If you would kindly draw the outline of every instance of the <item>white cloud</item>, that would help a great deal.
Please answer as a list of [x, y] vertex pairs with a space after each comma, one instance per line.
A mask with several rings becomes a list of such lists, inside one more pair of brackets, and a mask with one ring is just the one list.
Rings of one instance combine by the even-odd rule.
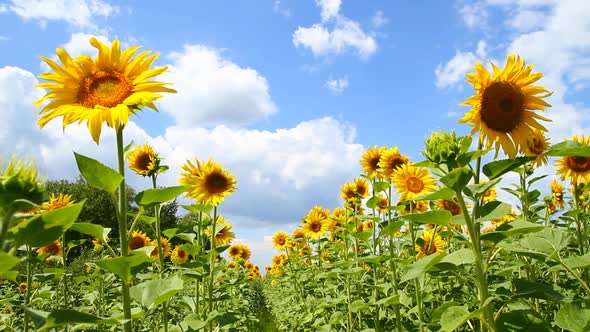
[[273, 4], [273, 11], [276, 13], [281, 15], [285, 17], [291, 17], [291, 15], [292, 15], [290, 10], [286, 8], [282, 5], [280, 0], [275, 0]]
[[439, 64], [435, 70], [436, 80], [435, 85], [439, 88], [445, 88], [454, 85], [459, 82], [464, 80], [466, 73], [472, 70], [477, 61], [482, 61], [485, 57], [487, 53], [486, 46], [486, 41], [480, 40], [475, 52], [462, 52], [457, 49], [455, 56], [445, 64]]
[[316, 0], [316, 4], [321, 8], [321, 13], [322, 21], [324, 22], [337, 17], [339, 13], [341, 4], [341, 0]]
[[512, 28], [523, 32], [536, 30], [544, 24], [546, 17], [545, 12], [538, 10], [531, 10], [525, 9], [520, 11], [512, 18], [506, 23]]
[[24, 19], [28, 19], [39, 20], [43, 25], [46, 20], [63, 20], [72, 25], [80, 27], [94, 27], [93, 18], [97, 16], [108, 16], [117, 12], [118, 8], [104, 1], [98, 0], [11, 0], [11, 4], [3, 7], [5, 10], [10, 11]]
[[388, 23], [389, 20], [388, 19], [381, 10], [377, 10], [371, 19], [372, 24], [374, 28], [379, 28], [383, 26]]
[[348, 86], [349, 82], [347, 78], [343, 78], [339, 79], [331, 79], [326, 82], [325, 85], [331, 92], [337, 95], [341, 94]]
[[167, 96], [161, 102], [165, 110], [171, 114], [179, 125], [184, 127], [199, 126], [209, 126], [219, 124], [238, 125], [252, 122], [257, 119], [264, 118], [276, 112], [277, 108], [270, 95], [268, 82], [265, 77], [252, 68], [244, 68], [224, 58], [219, 50], [214, 49], [201, 45], [185, 45], [183, 52], [174, 52], [168, 56], [172, 63], [169, 68], [169, 73], [162, 76], [161, 80], [174, 82], [174, 86], [178, 93]]
[[486, 26], [489, 14], [488, 13], [485, 3], [478, 1], [473, 2], [469, 2], [461, 7], [459, 11], [465, 25], [470, 28], [481, 27]]

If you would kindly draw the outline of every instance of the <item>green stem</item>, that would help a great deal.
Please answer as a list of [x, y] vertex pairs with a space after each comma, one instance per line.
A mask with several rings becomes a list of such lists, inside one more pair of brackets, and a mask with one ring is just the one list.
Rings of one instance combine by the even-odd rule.
[[13, 216], [13, 214], [11, 211], [7, 211], [0, 209], [0, 212], [4, 212], [0, 214], [1, 219], [0, 226], [0, 251], [5, 251], [3, 252], [9, 251], [5, 247], [6, 243], [5, 242], [7, 232], [10, 225], [10, 222]]
[[66, 232], [64, 232], [62, 236], [62, 257], [64, 269], [64, 272], [62, 280], [63, 284], [63, 306], [65, 309], [68, 305], [68, 290], [67, 275], [68, 271], [67, 258], [68, 254], [67, 241]]
[[[160, 273], [161, 278], [164, 272], [165, 267], [164, 262], [164, 254], [161, 241], [162, 237], [161, 228], [161, 205], [157, 203], [154, 207], [154, 213], [156, 220], [156, 239], [158, 251]], [[163, 314], [164, 328], [164, 332], [168, 332], [168, 311], [167, 300], [163, 305]], [[152, 174], [152, 185], [153, 189], [157, 189], [157, 176]]]
[[521, 202], [522, 206], [522, 213], [525, 221], [528, 221], [528, 217], [529, 207], [527, 191], [526, 176], [526, 163], [523, 167], [523, 169], [519, 172], [520, 182], [522, 193], [522, 198]]
[[[123, 126], [116, 129], [117, 148], [118, 158], [118, 169], [120, 174], [123, 178], [119, 187], [118, 194], [118, 200], [119, 210], [118, 216], [119, 228], [120, 242], [121, 256], [124, 257], [128, 255], [128, 242], [126, 216], [127, 203], [126, 199], [125, 172], [125, 165], [123, 139]], [[130, 293], [130, 286], [128, 282], [121, 280], [124, 317], [126, 321], [124, 324], [124, 332], [132, 332], [131, 300]]]
[[[216, 255], [214, 254], [216, 246], [216, 233], [217, 211], [217, 207], [215, 205], [213, 213], [212, 228], [211, 239], [210, 262], [210, 278], [209, 283], [208, 312], [209, 315], [213, 309], [213, 295], [214, 275], [214, 271]], [[213, 329], [213, 322], [211, 322], [209, 326], [211, 332]]]
[[[423, 313], [422, 302], [420, 294], [421, 290], [420, 289], [419, 277], [414, 279], [415, 289], [415, 297], [417, 304], [418, 308], [419, 320], [419, 328], [421, 332], [425, 331], [423, 323], [424, 323], [424, 318]], [[412, 249], [416, 248], [416, 236], [414, 226], [411, 220], [409, 224], [410, 226], [411, 237], [412, 243]], [[412, 212], [412, 201], [410, 201], [410, 215]], [[415, 254], [414, 257], [415, 259]]]
[[[32, 281], [32, 250], [31, 246], [27, 245], [26, 247], [27, 253], [27, 279], [26, 277], [27, 288], [25, 294], [25, 307], [26, 305], [27, 307], [30, 302], [31, 293]], [[28, 332], [28, 316], [29, 315], [25, 314], [24, 319], [24, 332]]]
[[[397, 277], [396, 266], [394, 258], [395, 254], [394, 243], [394, 235], [391, 231], [389, 241], [389, 246], [391, 259], [392, 283], [393, 289], [396, 295], [398, 294], [398, 282]], [[401, 317], [400, 309], [398, 304], [394, 304], [394, 309], [396, 320], [396, 327], [398, 332], [402, 332]], [[390, 181], [388, 189], [388, 193], [389, 207], [391, 207], [392, 198], [392, 194], [391, 181]], [[388, 225], [391, 225], [392, 221], [392, 211], [390, 208], [388, 211]]]

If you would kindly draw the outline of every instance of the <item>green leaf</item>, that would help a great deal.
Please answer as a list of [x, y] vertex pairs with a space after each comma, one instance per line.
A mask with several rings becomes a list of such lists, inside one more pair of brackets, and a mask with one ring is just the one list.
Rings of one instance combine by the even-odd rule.
[[439, 179], [444, 185], [453, 190], [457, 192], [462, 191], [463, 189], [469, 182], [473, 176], [473, 172], [469, 169], [465, 167], [461, 167], [455, 169], [448, 173], [444, 176]]
[[369, 305], [362, 300], [356, 300], [350, 304], [350, 310], [355, 313], [356, 313], [363, 310], [367, 310], [371, 307]]
[[502, 243], [501, 247], [509, 251], [541, 259], [553, 256], [568, 245], [569, 241], [569, 236], [566, 231], [550, 228], [546, 228], [536, 233], [526, 235], [521, 239], [512, 243]]
[[453, 264], [457, 266], [468, 264], [472, 264], [475, 260], [474, 255], [472, 250], [464, 248], [447, 255], [441, 260], [441, 263], [448, 263]]
[[545, 226], [538, 224], [528, 222], [521, 220], [517, 220], [504, 224], [497, 228], [495, 231], [480, 235], [482, 240], [490, 241], [496, 243], [498, 243], [503, 240], [512, 237], [541, 231], [546, 228]]
[[188, 186], [173, 186], [173, 187], [149, 189], [142, 191], [137, 194], [134, 199], [136, 203], [140, 206], [148, 207], [153, 205], [162, 203], [174, 200], [178, 196], [183, 193], [188, 189]]
[[371, 209], [375, 209], [379, 204], [381, 200], [379, 197], [375, 196], [373, 197], [371, 197], [366, 203], [367, 208]]
[[0, 274], [8, 271], [13, 267], [17, 265], [20, 261], [19, 259], [7, 253], [0, 251], [0, 262], [2, 262], [2, 264], [0, 264]]
[[100, 267], [115, 274], [121, 278], [123, 282], [130, 282], [133, 276], [132, 271], [136, 267], [142, 266], [140, 265], [151, 260], [145, 253], [141, 252], [132, 252], [131, 256], [119, 257], [98, 261], [95, 263]]
[[535, 160], [537, 157], [517, 157], [513, 159], [509, 159], [499, 160], [488, 163], [484, 165], [482, 170], [485, 175], [491, 180], [492, 180], [512, 170], [513, 170], [529, 161]]
[[37, 331], [43, 331], [66, 325], [77, 324], [106, 324], [111, 325], [118, 324], [118, 321], [114, 319], [108, 319], [85, 313], [73, 310], [64, 309], [51, 312], [40, 311], [25, 307], [24, 309], [27, 315], [32, 318], [34, 324]]
[[449, 221], [450, 221], [452, 216], [451, 212], [447, 210], [442, 209], [440, 210], [434, 210], [416, 214], [409, 214], [404, 216], [404, 218], [412, 222], [418, 223], [429, 224], [435, 224], [444, 226], [448, 225]]
[[563, 142], [561, 142], [553, 145], [544, 153], [548, 156], [573, 156], [590, 157], [590, 147], [586, 145], [581, 144], [576, 141], [568, 140]]
[[17, 271], [6, 271], [1, 273], [0, 274], [0, 280], [9, 280], [14, 282], [18, 281], [16, 280], [19, 274], [19, 272]]
[[398, 294], [396, 294], [380, 300], [375, 303], [375, 305], [395, 305], [400, 304], [400, 295]]
[[143, 305], [142, 306], [150, 310], [163, 303], [183, 289], [183, 280], [176, 275], [171, 278], [150, 280], [131, 287], [130, 292], [132, 298]]
[[[588, 253], [582, 256], [576, 256], [568, 257], [564, 259], [562, 259], [563, 264], [564, 264], [570, 268], [573, 269], [585, 268], [590, 267], [590, 253]], [[563, 269], [565, 268], [561, 265], [557, 265], [548, 269], [549, 272], [551, 272]]]
[[543, 283], [530, 281], [525, 279], [515, 279], [511, 281], [514, 288], [515, 297], [530, 298], [535, 298], [553, 301], [560, 301], [566, 297], [552, 288], [550, 285]]
[[446, 309], [443, 313], [441, 317], [441, 329], [446, 332], [450, 332], [455, 330], [461, 326], [470, 318], [471, 314], [466, 306], [451, 306]]
[[437, 253], [432, 254], [420, 259], [413, 263], [407, 266], [405, 271], [400, 280], [400, 282], [404, 282], [418, 277], [429, 270], [432, 266], [441, 261], [444, 256], [437, 252]]
[[18, 246], [25, 244], [35, 247], [40, 247], [46, 245], [59, 238], [74, 223], [82, 209], [84, 202], [79, 203], [64, 207], [37, 215], [26, 220], [11, 228], [9, 232], [10, 237], [14, 239]]
[[199, 212], [202, 212], [208, 216], [213, 209], [213, 205], [198, 204], [194, 204], [190, 205], [181, 205], [181, 207], [195, 215], [198, 215]]
[[378, 193], [384, 191], [388, 188], [390, 187], [390, 183], [385, 181], [375, 181], [377, 182], [373, 183], [373, 188], [377, 194]]
[[474, 199], [481, 197], [484, 194], [491, 188], [501, 181], [500, 177], [497, 178], [492, 180], [486, 183], [475, 184], [466, 186], [464, 190], [465, 194], [470, 197]]
[[590, 330], [590, 309], [583, 309], [574, 304], [570, 303], [565, 303], [555, 316], [555, 324], [559, 327], [569, 331], [578, 332], [585, 332]]
[[551, 326], [551, 325], [544, 321], [540, 314], [533, 310], [515, 310], [510, 312], [503, 312], [497, 320], [497, 330], [500, 332], [518, 332], [550, 332], [554, 331]]
[[485, 150], [478, 150], [472, 151], [465, 153], [460, 154], [457, 159], [457, 161], [458, 165], [462, 166], [466, 165], [473, 160], [474, 160], [487, 154], [488, 152], [492, 150], [493, 149], [489, 149]]
[[502, 219], [505, 215], [510, 213], [513, 207], [509, 204], [498, 201], [493, 201], [489, 202], [483, 206], [480, 213], [481, 217], [477, 219], [477, 222], [483, 222], [488, 221], [494, 219]]
[[111, 194], [115, 193], [124, 178], [116, 171], [107, 166], [104, 165], [96, 160], [79, 154], [74, 152], [79, 171], [89, 184], [93, 186], [104, 190]]
[[105, 228], [100, 225], [89, 223], [74, 223], [70, 229], [78, 232], [84, 234], [89, 235], [95, 238], [100, 239], [104, 241], [109, 233], [111, 229], [109, 228]]
[[428, 194], [417, 197], [414, 200], [418, 201], [423, 200], [436, 200], [440, 199], [453, 200], [456, 196], [455, 192], [452, 189], [448, 188], [441, 188], [441, 189], [433, 193]]
[[187, 316], [186, 316], [182, 323], [186, 324], [191, 330], [195, 330], [195, 331], [199, 330], [203, 328], [207, 325], [207, 321], [202, 320], [200, 315], [195, 314], [191, 314]]

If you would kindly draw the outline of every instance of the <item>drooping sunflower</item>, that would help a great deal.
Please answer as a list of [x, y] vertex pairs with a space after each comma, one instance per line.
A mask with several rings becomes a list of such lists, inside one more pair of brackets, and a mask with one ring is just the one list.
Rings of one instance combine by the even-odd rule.
[[236, 182], [235, 177], [226, 170], [219, 164], [209, 159], [206, 163], [201, 163], [196, 159], [197, 165], [196, 167], [189, 161], [182, 166], [183, 172], [179, 181], [183, 185], [191, 186], [185, 196], [196, 200], [200, 203], [218, 205], [224, 201], [225, 197], [232, 193], [236, 190]]
[[189, 255], [186, 251], [182, 249], [182, 246], [178, 245], [172, 250], [172, 251], [170, 255], [170, 260], [173, 264], [177, 265], [185, 263], [188, 259]]
[[427, 169], [413, 166], [408, 164], [404, 164], [395, 170], [392, 177], [392, 180], [396, 188], [396, 193], [400, 193], [406, 199], [411, 199], [433, 192], [436, 188], [436, 179], [429, 173]]
[[51, 254], [44, 260], [47, 262], [53, 262], [53, 258], [50, 256], [61, 256], [62, 254], [62, 244], [60, 240], [56, 240], [46, 245], [41, 247], [36, 250], [38, 256], [40, 256], [46, 254]]
[[527, 156], [535, 156], [537, 157], [534, 162], [537, 167], [540, 167], [548, 164], [548, 158], [544, 153], [549, 147], [549, 141], [545, 136], [543, 131], [534, 128], [531, 130], [531, 134], [526, 140], [526, 146], [523, 147], [523, 153]]
[[25, 292], [27, 290], [28, 286], [29, 285], [25, 282], [20, 282], [18, 286], [19, 290]]
[[355, 190], [355, 194], [356, 192], [358, 198], [365, 198], [368, 196], [369, 192], [369, 185], [368, 181], [363, 178], [358, 178], [354, 179]]
[[[225, 220], [223, 216], [217, 216], [215, 241], [217, 245], [222, 245], [229, 244], [235, 237], [235, 233], [230, 230], [234, 227], [230, 223]], [[210, 238], [211, 236], [212, 228], [207, 228], [206, 233]]]
[[[161, 236], [160, 240], [163, 254], [163, 257], [166, 257], [170, 255], [171, 249], [171, 245], [168, 239]], [[150, 245], [155, 247], [154, 248], [151, 254], [151, 257], [155, 258], [159, 258], [159, 253], [158, 248], [157, 239], [155, 239], [151, 241]]]
[[138, 106], [147, 106], [157, 111], [154, 101], [162, 97], [161, 92], [175, 93], [176, 91], [168, 87], [169, 83], [165, 83], [148, 80], [161, 74], [167, 70], [167, 66], [149, 69], [159, 55], [155, 54], [150, 55], [151, 51], [145, 51], [134, 56], [139, 47], [134, 46], [122, 51], [118, 40], [113, 41], [110, 48], [93, 37], [89, 40], [91, 45], [98, 49], [98, 56], [93, 59], [86, 54], [72, 59], [64, 49], [58, 48], [56, 51], [61, 63], [61, 66], [53, 60], [45, 57], [41, 57], [43, 61], [49, 65], [53, 71], [42, 74], [38, 78], [50, 81], [36, 85], [49, 91], [34, 103], [39, 106], [46, 101], [49, 101], [40, 112], [39, 126], [43, 127], [54, 118], [63, 117], [63, 128], [74, 122], [86, 122], [93, 139], [98, 145], [103, 122], [116, 129], [127, 124], [130, 114], [137, 112]]
[[564, 189], [560, 182], [553, 180], [550, 184], [551, 189], [552, 193], [552, 199], [554, 204], [561, 209], [563, 209], [565, 205], [564, 196]]
[[72, 199], [72, 195], [65, 194], [61, 193], [58, 195], [51, 193], [49, 197], [49, 201], [42, 203], [39, 209], [39, 213], [55, 210], [64, 207], [73, 205], [74, 201]]
[[129, 155], [128, 160], [128, 164], [129, 168], [139, 175], [146, 176], [152, 176], [157, 172], [160, 161], [157, 154], [149, 144], [145, 144], [138, 147]]
[[[590, 157], [570, 156], [565, 156], [556, 161], [557, 172], [561, 177], [562, 180], [569, 178], [572, 184], [580, 185], [582, 183], [590, 183]], [[585, 137], [584, 135], [574, 135], [572, 140], [586, 146], [590, 146], [590, 136]]]
[[312, 239], [318, 239], [324, 235], [328, 230], [329, 226], [329, 222], [327, 218], [324, 214], [317, 211], [312, 210], [304, 219], [303, 228], [306, 236]]
[[459, 105], [472, 107], [459, 122], [474, 126], [471, 135], [478, 131], [486, 149], [494, 145], [497, 155], [500, 147], [510, 158], [514, 158], [521, 147], [526, 146], [526, 140], [531, 134], [533, 128], [543, 131], [548, 131], [538, 120], [551, 121], [533, 111], [538, 110], [544, 111], [550, 105], [542, 99], [552, 94], [543, 87], [531, 85], [543, 77], [542, 73], [531, 74], [532, 65], [527, 66], [523, 58], [515, 55], [509, 55], [504, 69], [500, 70], [496, 65], [492, 63], [493, 73], [490, 73], [479, 61], [475, 67], [475, 72], [468, 73], [466, 81], [473, 84], [475, 90], [475, 94]]
[[384, 175], [391, 177], [394, 171], [402, 165], [408, 164], [409, 158], [406, 156], [399, 153], [399, 147], [393, 147], [383, 152], [379, 161], [378, 166], [382, 171]]
[[151, 245], [151, 239], [142, 231], [140, 231], [134, 230], [128, 242], [129, 250], [133, 250], [141, 248], [147, 246]]
[[283, 250], [287, 248], [287, 243], [289, 239], [289, 236], [286, 232], [280, 231], [273, 235], [272, 241], [274, 246], [277, 250]]
[[462, 210], [456, 198], [452, 200], [442, 199], [440, 199], [436, 201], [436, 205], [441, 209], [443, 209], [449, 211], [454, 217], [454, 215], [458, 215], [462, 213]]
[[376, 178], [382, 178], [383, 176], [380, 170], [378, 165], [382, 155], [386, 151], [386, 147], [379, 147], [375, 146], [372, 148], [369, 147], [362, 155], [362, 158], [360, 162], [362, 168], [364, 173], [371, 179]]
[[436, 252], [443, 253], [445, 252], [446, 241], [442, 239], [440, 235], [431, 231], [424, 231], [420, 238], [424, 241], [422, 245], [416, 244], [415, 248], [417, 252], [416, 258], [421, 258]]
[[234, 244], [230, 246], [228, 250], [228, 254], [231, 258], [235, 260], [240, 259], [246, 260], [250, 259], [251, 253], [251, 251], [249, 247], [243, 244]]
[[386, 195], [382, 194], [384, 193], [379, 193], [378, 198], [379, 198], [379, 202], [377, 206], [378, 211], [382, 213], [385, 213], [389, 211], [389, 200]]

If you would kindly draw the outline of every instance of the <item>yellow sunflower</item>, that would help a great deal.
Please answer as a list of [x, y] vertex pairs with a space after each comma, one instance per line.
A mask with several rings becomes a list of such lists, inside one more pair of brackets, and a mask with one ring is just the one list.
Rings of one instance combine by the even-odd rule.
[[493, 219], [491, 220], [492, 224], [496, 227], [498, 227], [504, 224], [515, 220], [516, 219], [515, 216], [516, 212], [512, 211], [511, 213], [505, 215], [500, 219]]
[[[487, 203], [492, 202], [497, 200], [497, 192], [495, 186], [493, 186], [487, 190], [484, 194], [483, 196], [483, 200], [484, 204]], [[481, 179], [480, 184], [484, 184], [488, 182], [487, 180], [482, 180]]]
[[312, 239], [318, 239], [324, 235], [328, 230], [330, 224], [327, 218], [323, 213], [316, 211], [312, 210], [304, 219], [303, 228], [306, 236]]
[[399, 211], [400, 216], [401, 215], [420, 213], [426, 212], [428, 209], [428, 202], [423, 200], [418, 201], [410, 200], [412, 201], [407, 201], [406, 202], [406, 198], [402, 196], [403, 197], [399, 197], [398, 206], [400, 202], [405, 201], [405, 206], [403, 210]]
[[537, 167], [540, 167], [548, 164], [548, 158], [544, 153], [549, 147], [549, 141], [545, 136], [543, 131], [533, 128], [531, 136], [527, 137], [526, 142], [526, 147], [523, 147], [523, 153], [527, 156], [535, 156], [537, 157], [534, 162]]
[[34, 103], [39, 106], [45, 102], [49, 101], [40, 112], [39, 126], [44, 127], [48, 122], [57, 117], [63, 117], [63, 128], [74, 122], [86, 122], [93, 139], [98, 145], [103, 122], [116, 129], [127, 124], [130, 114], [134, 114], [139, 106], [147, 106], [157, 111], [156, 106], [152, 103], [161, 97], [160, 92], [177, 92], [168, 87], [169, 83], [165, 83], [148, 80], [166, 71], [167, 67], [149, 69], [159, 54], [150, 55], [151, 51], [145, 51], [133, 57], [139, 46], [134, 46], [122, 51], [118, 40], [114, 40], [110, 48], [93, 37], [89, 40], [91, 45], [98, 49], [98, 56], [94, 59], [87, 55], [83, 55], [72, 59], [64, 49], [58, 48], [56, 52], [61, 62], [61, 66], [52, 59], [41, 57], [43, 61], [49, 65], [53, 71], [42, 74], [38, 77], [49, 82], [36, 85], [49, 91]]
[[155, 152], [152, 147], [148, 143], [138, 147], [129, 155], [128, 160], [129, 164], [129, 168], [139, 175], [146, 176], [152, 176], [157, 172], [160, 160]]
[[333, 210], [333, 211], [330, 217], [330, 222], [329, 229], [330, 231], [334, 231], [346, 221], [346, 211], [343, 207], [338, 207]]
[[357, 197], [355, 184], [352, 182], [346, 182], [345, 184], [341, 186], [341, 198], [346, 202], [353, 200], [355, 200]]
[[298, 245], [301, 246], [305, 244], [306, 235], [305, 231], [301, 228], [296, 228], [293, 232], [291, 236], [292, 240]]
[[358, 198], [365, 198], [368, 196], [369, 192], [369, 185], [368, 181], [363, 178], [357, 178], [354, 180], [355, 192]]
[[384, 213], [388, 212], [389, 210], [389, 199], [382, 193], [381, 193], [378, 195], [379, 201], [377, 208], [379, 212]]
[[443, 209], [449, 211], [454, 217], [454, 215], [458, 215], [462, 213], [462, 210], [456, 198], [452, 200], [440, 199], [436, 201], [436, 205], [441, 209]]
[[564, 189], [560, 182], [553, 180], [550, 184], [551, 189], [552, 193], [552, 199], [554, 204], [561, 209], [563, 209], [565, 205], [564, 198]]
[[20, 291], [26, 292], [25, 291], [27, 290], [28, 286], [29, 285], [25, 282], [21, 282], [23, 283], [19, 283], [18, 287]]
[[434, 233], [431, 231], [424, 231], [420, 238], [424, 241], [423, 245], [416, 244], [415, 248], [417, 252], [416, 258], [421, 258], [436, 252], [443, 253], [445, 252], [446, 241], [441, 238], [439, 234]]
[[[94, 246], [94, 250], [98, 250], [96, 251], [103, 249], [103, 248], [105, 244], [103, 240], [101, 239], [96, 238], [92, 240], [93, 246]], [[108, 235], [106, 238], [107, 242], [109, 240]]]
[[282, 266], [287, 263], [288, 257], [285, 253], [283, 253], [273, 256], [272, 261], [274, 266]]
[[189, 255], [185, 250], [184, 251], [180, 245], [177, 245], [172, 251], [170, 255], [170, 260], [173, 264], [177, 265], [185, 263], [188, 259]]
[[377, 178], [382, 178], [383, 176], [379, 169], [379, 162], [383, 153], [386, 151], [386, 147], [379, 147], [375, 146], [372, 148], [369, 147], [362, 155], [362, 158], [360, 162], [361, 166], [363, 170], [367, 175], [370, 179]]
[[[168, 239], [161, 236], [160, 240], [162, 249], [163, 249], [163, 257], [168, 257], [166, 256], [170, 255], [171, 249], [171, 245]], [[151, 257], [155, 258], [159, 258], [159, 253], [158, 248], [157, 239], [155, 239], [151, 241], [150, 245], [155, 247], [154, 248], [151, 254]]]
[[51, 193], [49, 197], [49, 201], [42, 203], [39, 209], [39, 213], [55, 210], [64, 207], [73, 205], [72, 195], [65, 195], [61, 193], [58, 195]]
[[436, 179], [429, 173], [427, 169], [413, 166], [408, 164], [404, 164], [395, 170], [392, 177], [392, 180], [396, 188], [396, 193], [400, 193], [406, 199], [411, 199], [433, 192], [436, 188]]
[[228, 252], [229, 257], [235, 260], [240, 259], [246, 260], [250, 259], [251, 253], [249, 247], [243, 244], [234, 244], [229, 247]]
[[289, 239], [289, 236], [286, 232], [280, 231], [273, 235], [272, 241], [274, 246], [277, 250], [283, 250], [287, 248], [287, 243]]
[[254, 264], [250, 261], [248, 261], [244, 263], [244, 267], [248, 270], [252, 270], [254, 268]]
[[201, 163], [196, 159], [197, 164], [196, 168], [189, 160], [182, 168], [185, 172], [183, 172], [179, 181], [182, 185], [189, 185], [190, 189], [185, 196], [196, 200], [205, 204], [212, 204], [216, 206], [223, 202], [226, 196], [232, 193], [236, 190], [236, 181], [233, 175], [226, 170], [219, 164], [209, 159], [206, 163]]
[[398, 146], [388, 149], [382, 153], [379, 161], [378, 166], [382, 171], [385, 175], [391, 177], [396, 169], [403, 165], [408, 164], [409, 160], [408, 156], [400, 155]]
[[129, 250], [133, 250], [141, 248], [147, 246], [151, 245], [151, 240], [144, 232], [135, 230], [132, 234], [128, 242]]
[[475, 67], [475, 72], [468, 73], [466, 81], [473, 84], [476, 93], [460, 105], [472, 107], [459, 122], [474, 126], [471, 135], [478, 131], [486, 149], [495, 144], [496, 158], [500, 147], [510, 158], [514, 158], [521, 147], [526, 146], [526, 140], [532, 133], [532, 127], [542, 131], [548, 131], [536, 120], [551, 121], [534, 112], [535, 109], [543, 111], [550, 105], [542, 99], [551, 95], [544, 87], [531, 85], [543, 77], [542, 73], [531, 74], [532, 65], [526, 65], [523, 59], [515, 55], [509, 55], [505, 67], [501, 70], [492, 63], [494, 73], [490, 73], [479, 61]]
[[[572, 184], [580, 185], [582, 183], [590, 183], [590, 157], [564, 156], [556, 162], [557, 172], [561, 177], [562, 180], [569, 178]], [[590, 135], [589, 137], [574, 135], [572, 140], [586, 146], [590, 146]]]
[[226, 268], [228, 269], [232, 269], [236, 267], [237, 267], [237, 263], [235, 261], [231, 261], [227, 263]]
[[44, 260], [47, 262], [53, 262], [53, 258], [50, 256], [61, 256], [62, 254], [62, 245], [61, 241], [57, 240], [54, 241], [46, 245], [41, 247], [36, 250], [37, 254], [37, 256], [40, 256], [46, 254], [51, 254]]
[[[235, 233], [230, 230], [234, 227], [230, 223], [225, 220], [223, 216], [218, 216], [216, 224], [216, 233], [215, 240], [217, 245], [222, 245], [229, 244], [235, 237]], [[211, 238], [211, 233], [212, 229], [208, 228], [205, 233]]]

